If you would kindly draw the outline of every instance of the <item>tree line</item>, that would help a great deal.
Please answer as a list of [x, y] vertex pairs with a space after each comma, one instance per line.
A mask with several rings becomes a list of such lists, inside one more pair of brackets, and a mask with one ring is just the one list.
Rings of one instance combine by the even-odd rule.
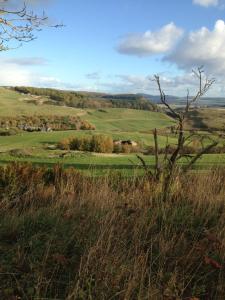
[[140, 150], [139, 146], [133, 146], [125, 143], [121, 145], [115, 144], [111, 136], [101, 134], [97, 134], [92, 136], [73, 137], [61, 140], [58, 144], [58, 148], [61, 150], [73, 150], [89, 152], [102, 153], [124, 153], [139, 152]]
[[47, 127], [45, 126], [51, 127], [51, 129], [55, 131], [70, 130], [95, 130], [95, 126], [91, 124], [87, 121], [83, 120], [79, 117], [75, 116], [53, 116], [49, 115], [43, 116], [36, 115], [32, 116], [28, 116], [6, 117], [1, 117], [0, 120], [0, 128], [7, 129], [20, 128], [18, 129], [33, 128], [40, 128], [44, 126]]

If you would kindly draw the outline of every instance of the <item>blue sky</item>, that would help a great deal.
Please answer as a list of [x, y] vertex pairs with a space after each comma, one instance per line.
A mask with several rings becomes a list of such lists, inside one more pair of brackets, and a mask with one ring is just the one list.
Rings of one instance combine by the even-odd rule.
[[40, 11], [44, 9], [52, 22], [63, 22], [65, 27], [57, 29], [48, 28], [37, 34], [38, 39], [24, 45], [18, 49], [0, 53], [0, 58], [2, 67], [0, 73], [0, 85], [31, 85], [82, 90], [102, 91], [115, 93], [120, 92], [143, 92], [155, 94], [156, 90], [149, 78], [155, 73], [160, 74], [167, 92], [171, 94], [180, 94], [185, 93], [187, 87], [194, 89], [195, 85], [194, 80], [190, 72], [192, 68], [203, 64], [207, 72], [218, 78], [217, 83], [211, 93], [218, 96], [224, 96], [225, 66], [225, 12], [223, 0], [106, 0], [47, 0], [29, 0], [28, 4], [35, 10]]

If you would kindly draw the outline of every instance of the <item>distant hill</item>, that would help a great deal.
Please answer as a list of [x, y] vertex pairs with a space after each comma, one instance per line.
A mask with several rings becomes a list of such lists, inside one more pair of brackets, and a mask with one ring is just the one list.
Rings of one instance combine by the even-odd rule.
[[[144, 97], [146, 99], [150, 100], [154, 103], [156, 104], [160, 104], [161, 103], [160, 96], [158, 95], [149, 95], [151, 94], [138, 93], [137, 95]], [[179, 101], [179, 97], [170, 95], [167, 95], [167, 98], [168, 102], [173, 103]]]
[[[204, 97], [196, 103], [196, 106], [205, 107], [225, 107], [225, 98], [223, 97]], [[169, 95], [167, 95], [167, 99], [170, 104], [179, 105], [185, 105], [186, 101], [186, 97], [181, 97]], [[142, 96], [146, 99], [148, 99], [152, 101], [152, 102], [156, 104], [160, 104], [161, 103], [160, 96], [156, 95], [143, 94], [141, 93], [136, 95]]]
[[44, 97], [48, 98], [47, 104], [57, 105], [64, 106], [72, 107], [84, 109], [85, 108], [124, 108], [141, 110], [154, 111], [158, 111], [159, 109], [156, 104], [152, 102], [148, 99], [141, 95], [131, 94], [124, 94], [114, 95], [99, 93], [84, 92], [80, 92], [60, 90], [45, 88], [23, 87], [16, 87], [12, 89], [21, 94], [27, 94]]

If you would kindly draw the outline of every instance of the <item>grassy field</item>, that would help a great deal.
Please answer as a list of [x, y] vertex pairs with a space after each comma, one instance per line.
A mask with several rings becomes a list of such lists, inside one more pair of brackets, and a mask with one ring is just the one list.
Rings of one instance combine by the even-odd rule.
[[76, 108], [53, 105], [41, 104], [43, 99], [36, 100], [36, 104], [28, 102], [33, 99], [32, 96], [26, 95], [22, 95], [14, 91], [0, 88], [0, 116], [4, 116], [29, 115], [71, 115], [69, 116], [79, 115], [84, 119], [95, 125], [97, 130], [112, 131], [148, 131], [155, 128], [163, 128], [174, 124], [174, 121], [163, 113], [146, 111], [127, 109], [118, 109], [116, 108], [100, 110], [76, 109]]
[[82, 110], [74, 108], [63, 107], [44, 104], [43, 105], [39, 104], [39, 105], [33, 103], [29, 103], [29, 101], [34, 99], [31, 96], [23, 95], [13, 91], [4, 88], [0, 88], [0, 116], [9, 116], [11, 117], [21, 115], [61, 115], [59, 116], [79, 114]]
[[[4, 163], [16, 160], [48, 165], [52, 165], [56, 163], [62, 163], [66, 166], [73, 166], [79, 169], [84, 170], [96, 168], [100, 172], [113, 169], [118, 170], [124, 169], [125, 173], [136, 168], [137, 162], [135, 155], [109, 156], [98, 156], [89, 154], [75, 153], [63, 159], [58, 156], [64, 152], [47, 150], [47, 146], [56, 144], [64, 139], [80, 136], [90, 136], [96, 134], [105, 134], [110, 136], [114, 139], [130, 139], [135, 141], [145, 147], [154, 146], [154, 141], [152, 133], [152, 129], [156, 128], [161, 129], [168, 127], [175, 124], [174, 120], [163, 113], [128, 109], [113, 108], [111, 109], [78, 109], [44, 104], [45, 99], [39, 98], [34, 98], [28, 95], [22, 95], [10, 90], [0, 88], [0, 116], [33, 115], [79, 115], [84, 119], [96, 126], [96, 131], [58, 131], [46, 133], [39, 132], [27, 133], [25, 132], [10, 136], [0, 137], [0, 162]], [[208, 168], [214, 164], [224, 164], [224, 155], [206, 155], [197, 165], [198, 168]], [[202, 110], [206, 116], [200, 115], [211, 125], [215, 125], [222, 120], [224, 111], [218, 109], [219, 119], [217, 122], [215, 113], [206, 115], [206, 111]], [[160, 148], [164, 148], [168, 142], [172, 146], [176, 144], [176, 136], [167, 137], [163, 135], [159, 135], [158, 140]], [[28, 151], [29, 155], [12, 155], [8, 152], [15, 149], [18, 150]], [[146, 157], [147, 164], [153, 165], [153, 157]], [[198, 118], [194, 121], [201, 125], [201, 123]], [[35, 99], [36, 104], [28, 102]], [[135, 161], [133, 166], [131, 161]], [[213, 118], [215, 119], [214, 123], [212, 123]]]
[[123, 131], [132, 132], [149, 131], [155, 128], [162, 128], [174, 125], [174, 121], [163, 113], [146, 111], [128, 109], [124, 109], [114, 108], [115, 109], [93, 110], [88, 110], [87, 115], [83, 116], [86, 120], [95, 125], [97, 130], [112, 131]]
[[[10, 136], [4, 137], [0, 137], [0, 151], [5, 151], [13, 149], [21, 149], [34, 147], [35, 148], [44, 148], [48, 145], [55, 144], [64, 139], [72, 137], [81, 136], [89, 136], [97, 134], [107, 134], [111, 136], [115, 139], [131, 139], [145, 145], [154, 145], [153, 135], [150, 133], [128, 132], [124, 131], [119, 132], [101, 131], [75, 131], [71, 130], [69, 131], [58, 131], [46, 133], [39, 132], [29, 133], [21, 133], [17, 135]], [[165, 147], [167, 139], [165, 136], [159, 136], [159, 142], [160, 146]], [[172, 144], [176, 142], [175, 138], [170, 138], [170, 141]]]
[[[21, 157], [8, 154], [4, 154], [0, 155], [0, 164], [4, 164], [12, 162], [26, 162], [41, 166], [53, 167], [55, 164], [59, 164], [66, 168], [71, 167], [86, 173], [84, 174], [101, 175], [105, 175], [111, 172], [119, 172], [120, 174], [132, 176], [133, 175], [139, 175], [143, 174], [143, 169], [139, 160], [135, 154], [119, 154], [121, 155], [113, 154], [96, 154], [76, 152], [69, 153], [67, 157], [61, 158], [60, 155], [60, 151], [43, 152], [43, 151], [33, 155], [21, 156]], [[209, 154], [205, 155], [195, 164], [194, 169], [201, 170], [209, 170], [214, 167], [225, 167], [225, 154]], [[142, 156], [149, 167], [153, 168], [155, 160], [153, 155], [146, 156]], [[180, 160], [180, 165], [184, 165], [188, 161], [184, 160]], [[160, 157], [163, 159], [163, 156]]]
[[211, 130], [209, 129], [218, 130], [225, 130], [225, 108], [203, 108], [196, 110], [192, 111], [189, 113], [189, 117], [187, 123], [188, 128], [194, 128], [206, 130]]

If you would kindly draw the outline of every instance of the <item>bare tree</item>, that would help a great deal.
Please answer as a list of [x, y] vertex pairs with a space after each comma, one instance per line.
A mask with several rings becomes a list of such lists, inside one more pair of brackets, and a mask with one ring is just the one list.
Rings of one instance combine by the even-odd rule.
[[[165, 165], [161, 170], [164, 174], [164, 194], [166, 198], [172, 182], [174, 173], [178, 166], [178, 161], [184, 157], [188, 160], [187, 163], [183, 169], [184, 172], [188, 171], [196, 162], [199, 159], [206, 153], [219, 143], [216, 141], [211, 141], [213, 142], [205, 147], [202, 143], [202, 148], [197, 154], [189, 155], [185, 154], [183, 150], [186, 143], [190, 143], [192, 138], [196, 133], [185, 135], [185, 122], [188, 116], [190, 109], [211, 87], [214, 84], [215, 80], [214, 78], [208, 78], [204, 73], [203, 67], [199, 67], [197, 70], [193, 70], [194, 75], [198, 81], [198, 89], [194, 97], [190, 97], [189, 89], [187, 92], [186, 104], [184, 109], [180, 111], [176, 110], [168, 103], [166, 95], [162, 88], [159, 75], [154, 75], [154, 80], [156, 83], [159, 91], [161, 102], [168, 110], [173, 117], [177, 122], [177, 142], [176, 146], [171, 155], [165, 155], [166, 161]], [[156, 169], [159, 173], [158, 159], [156, 156]], [[157, 131], [154, 132], [155, 142], [157, 139]]]
[[[0, 8], [0, 51], [3, 51], [20, 46], [23, 43], [30, 42], [36, 38], [35, 32], [42, 30], [42, 28], [46, 26], [49, 27], [57, 27], [63, 25], [49, 25], [48, 18], [45, 14], [39, 15], [35, 14], [33, 11], [29, 11], [26, 4], [24, 3], [23, 8], [19, 9], [12, 10], [5, 8], [8, 7], [2, 4]], [[8, 0], [5, 0], [4, 3], [8, 3]]]

